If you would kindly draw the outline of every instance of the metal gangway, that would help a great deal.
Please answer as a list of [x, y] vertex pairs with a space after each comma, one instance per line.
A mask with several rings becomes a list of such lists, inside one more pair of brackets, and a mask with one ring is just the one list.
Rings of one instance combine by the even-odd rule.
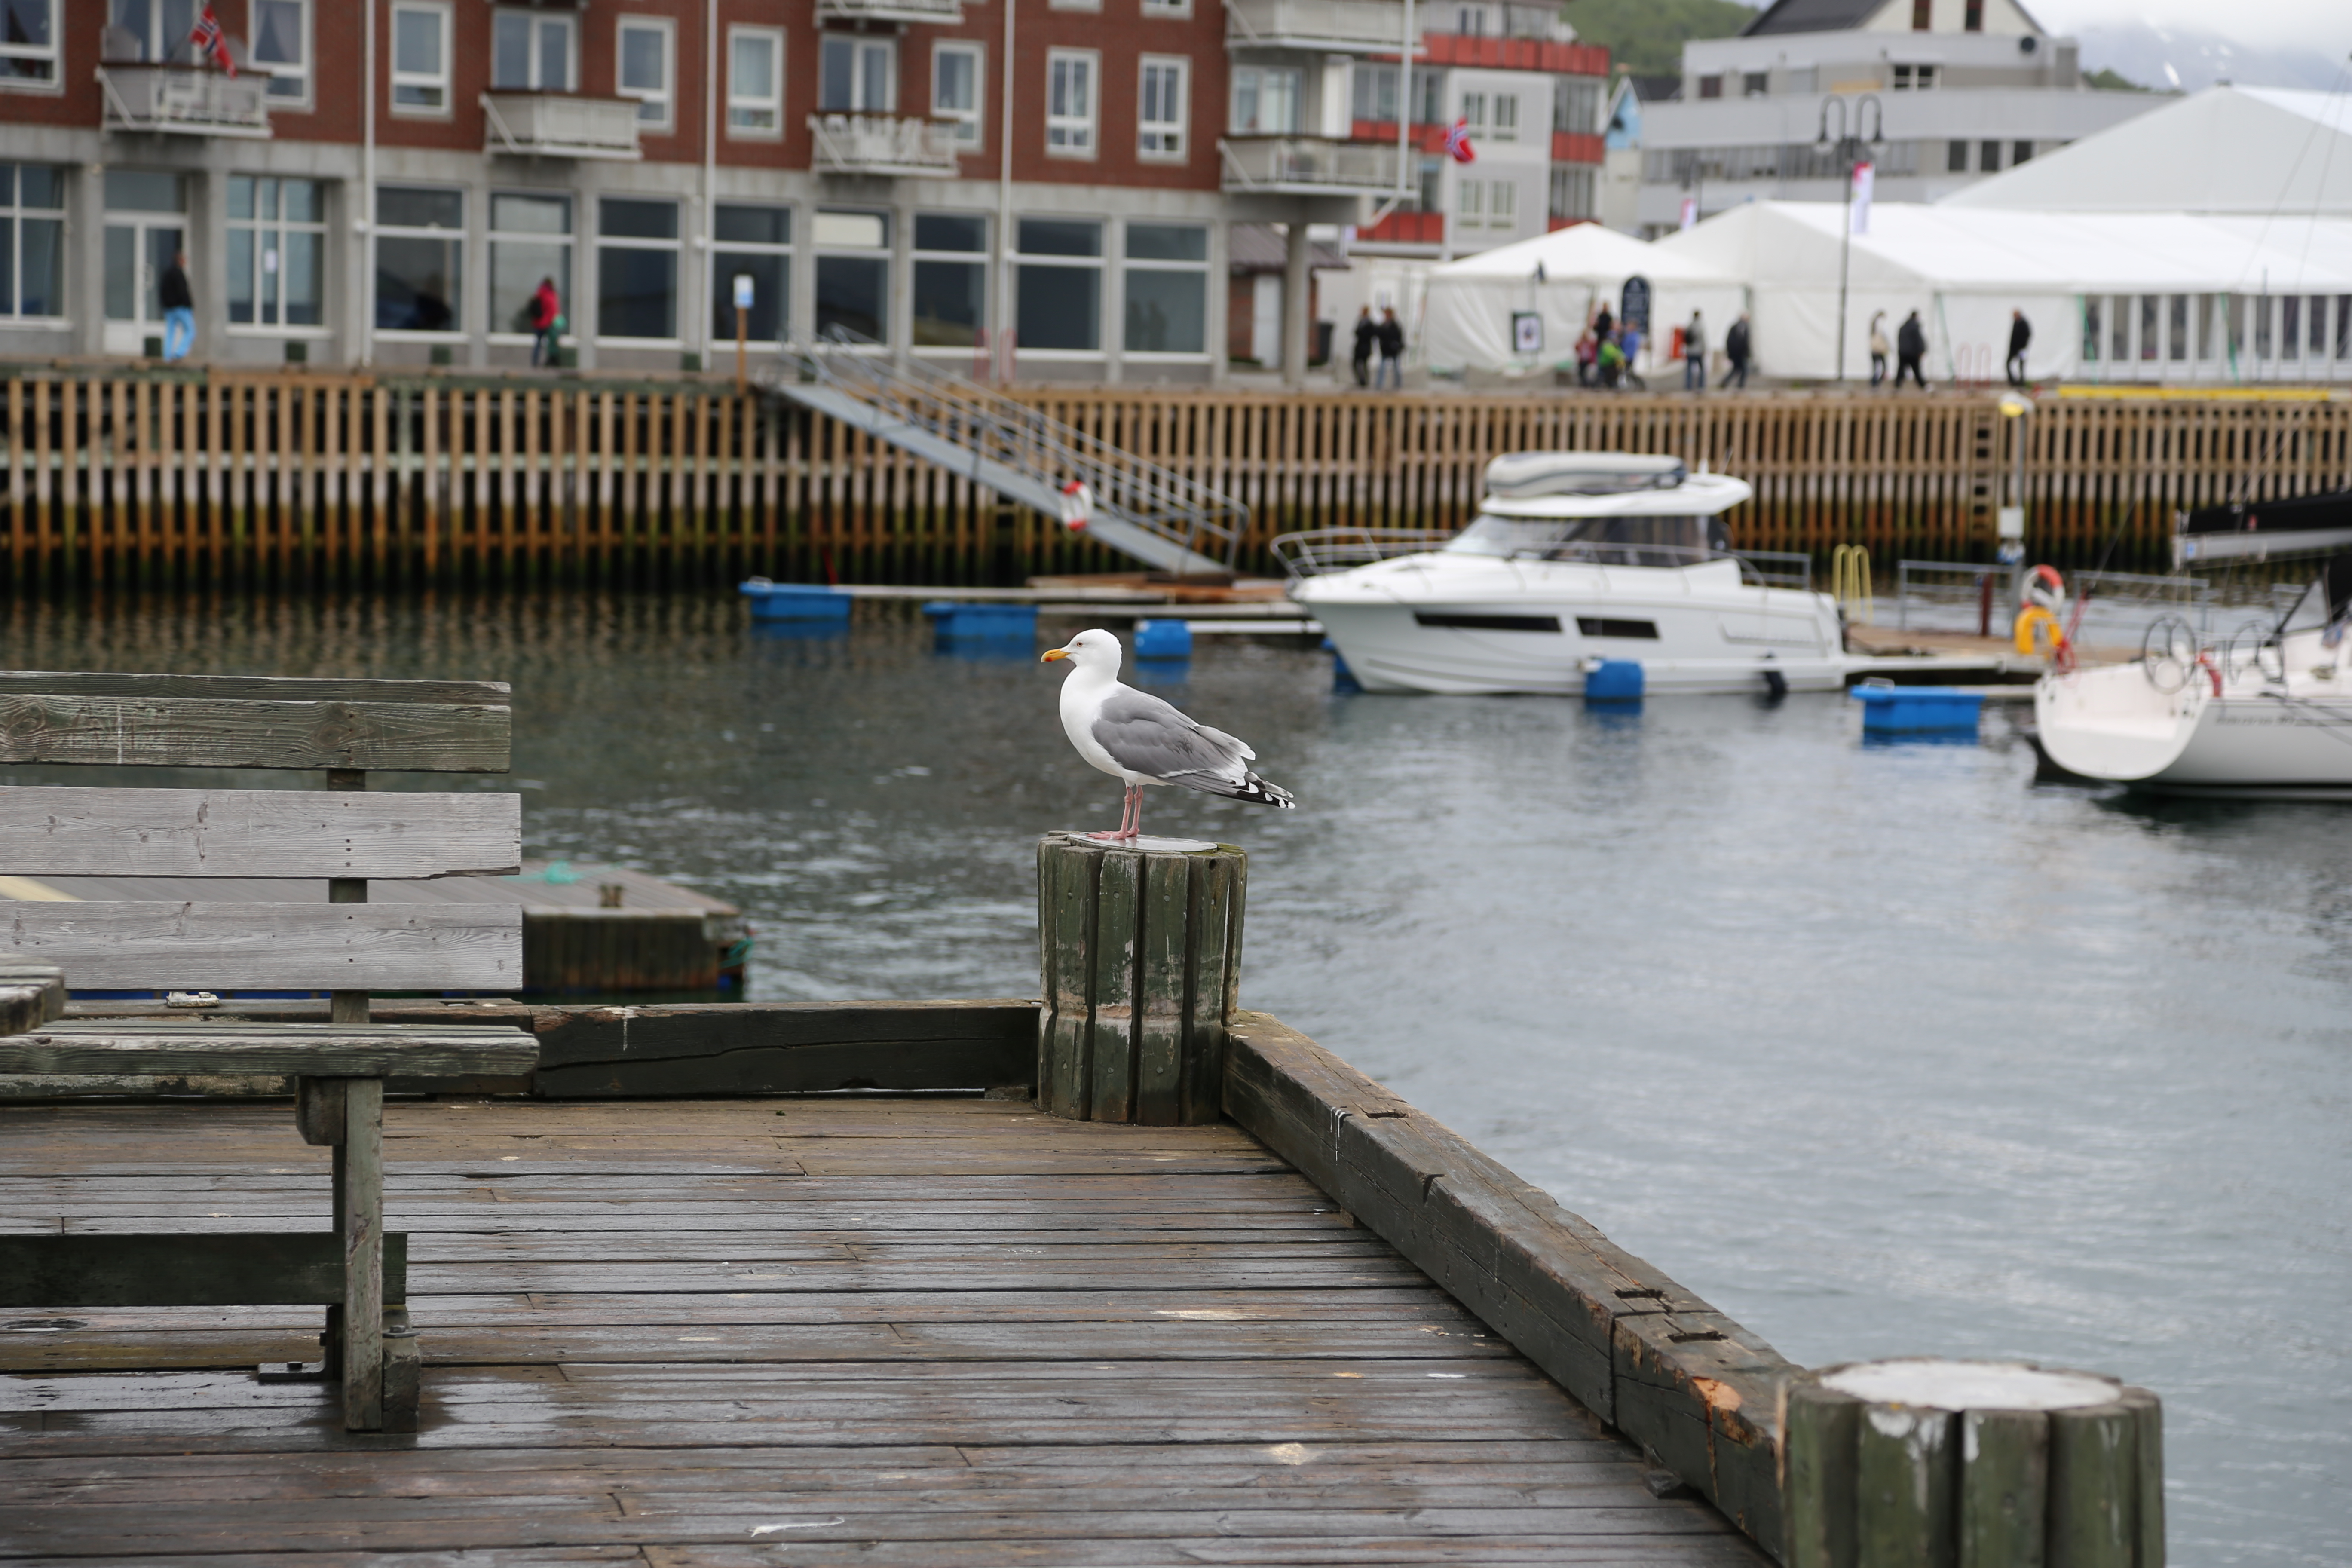
[[814, 342], [795, 342], [757, 378], [763, 393], [855, 427], [1050, 517], [1068, 517], [1072, 500], [1065, 488], [1077, 480], [1087, 491], [1083, 527], [1087, 536], [1162, 572], [1184, 576], [1230, 573], [1250, 521], [1249, 508], [1237, 500], [1045, 416], [1009, 396], [919, 361], [895, 362], [887, 350], [836, 327]]

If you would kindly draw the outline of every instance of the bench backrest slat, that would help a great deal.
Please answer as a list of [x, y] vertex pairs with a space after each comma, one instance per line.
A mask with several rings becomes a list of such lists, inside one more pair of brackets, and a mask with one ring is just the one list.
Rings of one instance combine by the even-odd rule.
[[0, 903], [0, 946], [62, 966], [72, 990], [237, 989], [510, 992], [521, 985], [521, 906], [487, 903], [441, 904], [233, 903], [110, 900], [107, 901]]
[[504, 793], [446, 793], [189, 790], [26, 786], [0, 789], [0, 872], [16, 876], [64, 876], [418, 879], [467, 874], [509, 875], [519, 872], [521, 851], [520, 796]]

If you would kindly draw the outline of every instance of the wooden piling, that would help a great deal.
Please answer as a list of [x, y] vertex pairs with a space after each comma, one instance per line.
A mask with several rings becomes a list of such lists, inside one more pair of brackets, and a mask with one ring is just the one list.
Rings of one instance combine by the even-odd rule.
[[1226, 1032], [1235, 1002], [1247, 856], [1234, 847], [1180, 847], [1181, 841], [1143, 839], [1139, 848], [1057, 833], [1040, 838], [1038, 850], [1042, 998], [1039, 1030], [1038, 1093], [1041, 1109], [1063, 1118], [1160, 1125], [1202, 1125], [1219, 1119]]

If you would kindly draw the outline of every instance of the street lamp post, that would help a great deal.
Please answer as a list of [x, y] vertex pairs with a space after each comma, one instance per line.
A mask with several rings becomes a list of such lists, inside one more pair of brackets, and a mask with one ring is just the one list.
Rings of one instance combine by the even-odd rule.
[[[1841, 384], [1844, 380], [1848, 282], [1853, 177], [1864, 148], [1874, 148], [1883, 142], [1883, 109], [1876, 95], [1865, 93], [1853, 100], [1853, 109], [1850, 117], [1847, 99], [1835, 95], [1823, 99], [1816, 146], [1826, 151], [1833, 146], [1839, 163], [1843, 168], [1836, 380]], [[1831, 137], [1831, 109], [1837, 110], [1837, 135]]]

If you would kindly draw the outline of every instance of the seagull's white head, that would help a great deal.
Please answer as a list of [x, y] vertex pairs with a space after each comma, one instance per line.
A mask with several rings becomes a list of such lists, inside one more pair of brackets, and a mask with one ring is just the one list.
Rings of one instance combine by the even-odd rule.
[[1063, 647], [1047, 651], [1041, 658], [1041, 662], [1068, 660], [1078, 669], [1107, 677], [1115, 677], [1122, 663], [1122, 647], [1118, 638], [1107, 630], [1091, 628], [1077, 634]]

